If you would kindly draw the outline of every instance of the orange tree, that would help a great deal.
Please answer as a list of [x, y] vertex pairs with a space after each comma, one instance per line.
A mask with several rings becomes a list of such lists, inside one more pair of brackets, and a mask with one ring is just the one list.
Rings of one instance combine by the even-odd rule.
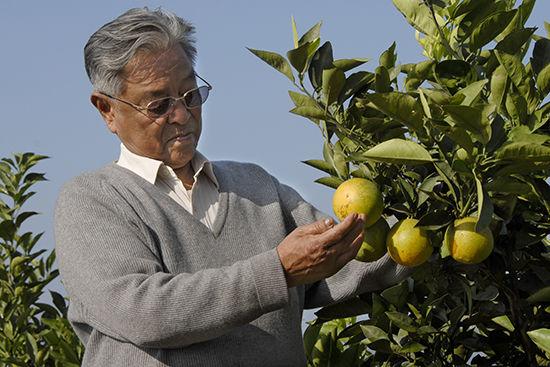
[[[395, 6], [415, 30], [427, 60], [417, 63], [398, 63], [395, 43], [382, 53], [374, 70], [363, 70], [366, 59], [335, 59], [331, 42], [320, 43], [320, 22], [299, 37], [293, 20], [294, 47], [283, 56], [274, 52], [250, 49], [252, 53], [286, 76], [296, 88], [288, 93], [295, 106], [290, 112], [307, 118], [319, 127], [323, 140], [322, 158], [304, 161], [327, 174], [316, 182], [335, 188], [351, 177], [367, 178], [377, 184], [383, 195], [385, 218], [417, 220], [416, 226], [426, 231], [435, 250], [429, 261], [417, 267], [409, 279], [388, 289], [361, 295], [349, 301], [320, 310], [305, 332], [304, 343], [310, 366], [453, 366], [469, 364], [488, 366], [523, 366], [550, 365], [550, 189], [548, 182], [550, 167], [550, 103], [544, 103], [550, 89], [550, 24], [545, 23], [545, 37], [525, 25], [536, 0], [455, 0], [392, 0]], [[468, 244], [476, 234], [484, 241], [491, 237], [495, 240], [482, 255], [476, 255], [465, 264], [452, 259], [456, 225], [464, 227], [461, 241]], [[461, 259], [472, 250], [466, 250], [456, 258]]]

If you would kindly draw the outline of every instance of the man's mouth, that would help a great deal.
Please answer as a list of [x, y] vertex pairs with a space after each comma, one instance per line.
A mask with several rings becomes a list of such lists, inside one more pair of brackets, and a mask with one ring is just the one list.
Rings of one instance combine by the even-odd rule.
[[191, 132], [182, 132], [176, 134], [169, 139], [169, 141], [173, 140], [178, 141], [186, 141], [192, 139], [193, 135], [193, 133]]

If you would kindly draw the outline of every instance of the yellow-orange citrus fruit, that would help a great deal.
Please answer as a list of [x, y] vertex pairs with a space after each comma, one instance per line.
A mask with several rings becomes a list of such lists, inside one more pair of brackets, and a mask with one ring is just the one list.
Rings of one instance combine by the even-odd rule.
[[478, 218], [473, 217], [465, 217], [454, 222], [454, 231], [451, 244], [451, 255], [456, 261], [467, 264], [476, 264], [481, 262], [487, 258], [491, 253], [494, 247], [493, 236], [490, 229], [486, 228], [479, 232], [475, 232], [475, 226]]
[[368, 227], [374, 224], [381, 216], [383, 209], [383, 201], [381, 193], [375, 183], [369, 180], [361, 178], [352, 178], [342, 183], [336, 190], [333, 196], [333, 210], [338, 219], [342, 220], [348, 215], [352, 213], [365, 214], [365, 226]]
[[387, 251], [386, 244], [386, 240], [390, 227], [384, 218], [380, 218], [374, 225], [364, 229], [363, 234], [363, 242], [355, 258], [360, 261], [367, 262], [375, 261], [382, 257]]
[[399, 264], [407, 266], [416, 266], [421, 264], [428, 260], [431, 255], [433, 250], [426, 232], [423, 228], [413, 227], [418, 223], [417, 219], [408, 218], [400, 221], [395, 224], [390, 231], [387, 238], [387, 246], [388, 252], [393, 260]]

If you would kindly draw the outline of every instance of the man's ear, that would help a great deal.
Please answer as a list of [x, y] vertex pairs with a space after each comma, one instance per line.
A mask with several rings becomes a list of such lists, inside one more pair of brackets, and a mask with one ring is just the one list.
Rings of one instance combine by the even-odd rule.
[[98, 92], [92, 92], [90, 99], [91, 102], [101, 115], [110, 131], [116, 134], [115, 113], [114, 107], [111, 100], [106, 96]]

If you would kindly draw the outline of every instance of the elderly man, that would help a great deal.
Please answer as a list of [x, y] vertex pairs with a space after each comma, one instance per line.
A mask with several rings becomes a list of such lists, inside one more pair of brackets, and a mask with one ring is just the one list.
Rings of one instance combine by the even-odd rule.
[[305, 362], [301, 332], [302, 309], [324, 306], [363, 292], [387, 286], [405, 277], [408, 270], [393, 263], [387, 256], [375, 263], [367, 264], [353, 260], [362, 241], [363, 218], [353, 213], [337, 225], [306, 202], [293, 190], [256, 165], [226, 161], [210, 162], [196, 150], [201, 132], [201, 107], [213, 87], [193, 70], [196, 53], [192, 36], [194, 27], [171, 12], [145, 9], [131, 9], [103, 27], [91, 36], [85, 48], [86, 69], [94, 89], [90, 99], [110, 129], [122, 141], [119, 160], [95, 172], [83, 174], [65, 185], [58, 199], [55, 216], [56, 246], [63, 282], [70, 298], [69, 319], [86, 348], [83, 366], [304, 366]]

